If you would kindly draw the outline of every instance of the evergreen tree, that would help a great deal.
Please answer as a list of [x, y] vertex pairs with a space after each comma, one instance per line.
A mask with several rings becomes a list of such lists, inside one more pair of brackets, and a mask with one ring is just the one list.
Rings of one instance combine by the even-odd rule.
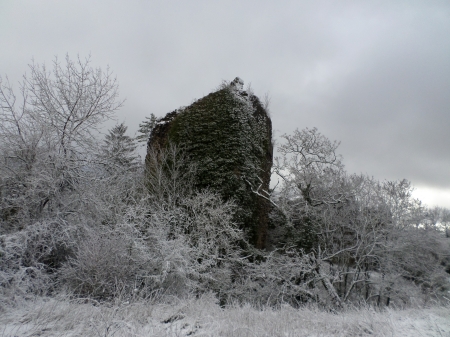
[[102, 147], [102, 157], [106, 160], [107, 166], [116, 169], [128, 169], [135, 168], [138, 164], [138, 157], [135, 152], [137, 146], [134, 139], [126, 135], [127, 128], [123, 122], [119, 125], [114, 126], [105, 137], [104, 144]]
[[144, 143], [144, 145], [146, 145], [149, 138], [153, 129], [155, 126], [157, 121], [157, 117], [152, 113], [149, 117], [144, 117], [147, 119], [143, 121], [143, 122], [139, 124], [139, 128], [138, 133], [140, 134], [136, 137], [136, 141]]

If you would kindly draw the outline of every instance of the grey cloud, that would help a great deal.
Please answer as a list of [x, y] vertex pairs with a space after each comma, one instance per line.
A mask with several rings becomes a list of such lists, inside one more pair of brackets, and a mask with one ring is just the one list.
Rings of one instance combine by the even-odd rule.
[[125, 120], [133, 133], [141, 121], [151, 113], [161, 115], [207, 94], [221, 82], [239, 76], [261, 96], [269, 90], [272, 100], [273, 123], [278, 135], [291, 132], [296, 128], [316, 127], [329, 138], [343, 141], [340, 148], [349, 172], [364, 172], [382, 179], [399, 179], [406, 177], [416, 184], [450, 189], [450, 147], [447, 127], [450, 123], [450, 4], [446, 1], [389, 1], [365, 2], [343, 1], [184, 1], [84, 1], [70, 2], [5, 0], [0, 6], [0, 41], [2, 48], [0, 59], [0, 73], [18, 81], [32, 57], [49, 65], [55, 54], [62, 58], [68, 52], [72, 57], [92, 54], [92, 65], [104, 67], [109, 64], [119, 80], [122, 95], [127, 98], [125, 106], [118, 116], [118, 120]]

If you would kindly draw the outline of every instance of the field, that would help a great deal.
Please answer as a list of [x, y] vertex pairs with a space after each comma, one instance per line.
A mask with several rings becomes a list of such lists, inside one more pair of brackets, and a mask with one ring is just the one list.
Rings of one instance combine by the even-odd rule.
[[325, 312], [315, 308], [294, 309], [288, 306], [277, 309], [266, 308], [258, 310], [249, 306], [233, 306], [224, 309], [217, 305], [212, 296], [205, 296], [201, 299], [175, 300], [171, 303], [161, 304], [154, 304], [147, 302], [117, 302], [113, 305], [100, 304], [90, 300], [80, 300], [72, 301], [62, 297], [58, 298], [38, 297], [31, 300], [19, 300], [4, 307], [0, 319], [0, 337], [25, 336], [178, 336], [217, 336], [230, 337], [239, 336], [252, 337], [343, 336], [347, 337], [354, 336], [450, 336], [450, 306], [445, 306], [409, 309], [389, 309], [377, 311], [370, 308], [354, 310], [350, 309], [340, 313]]

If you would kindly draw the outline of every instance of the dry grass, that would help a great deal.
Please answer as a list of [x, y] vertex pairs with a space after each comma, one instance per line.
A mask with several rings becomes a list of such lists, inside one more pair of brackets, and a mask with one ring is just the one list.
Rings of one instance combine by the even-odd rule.
[[91, 301], [71, 301], [64, 298], [37, 298], [31, 301], [22, 301], [4, 311], [0, 317], [0, 336], [103, 336], [196, 336], [251, 337], [346, 336], [450, 336], [450, 307], [435, 307], [423, 309], [389, 310], [378, 312], [370, 309], [352, 310], [343, 313], [335, 314], [314, 309], [294, 309], [287, 306], [277, 310], [271, 309], [257, 310], [249, 306], [239, 306], [223, 309], [216, 304], [214, 298], [207, 296], [198, 300], [175, 300], [170, 304], [156, 304], [140, 302], [132, 303], [123, 302], [112, 305], [100, 305]]

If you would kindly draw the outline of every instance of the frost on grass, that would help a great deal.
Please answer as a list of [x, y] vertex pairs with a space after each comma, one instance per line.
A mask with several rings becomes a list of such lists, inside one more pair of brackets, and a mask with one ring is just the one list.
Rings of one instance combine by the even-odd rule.
[[392, 309], [377, 311], [370, 309], [349, 310], [338, 314], [322, 311], [312, 307], [299, 309], [284, 305], [281, 309], [265, 308], [258, 310], [248, 305], [241, 306], [237, 305], [221, 309], [213, 295], [206, 295], [199, 299], [175, 300], [165, 303], [137, 302], [123, 302], [117, 301], [113, 304], [99, 304], [94, 301], [82, 300], [70, 300], [66, 298], [38, 298], [32, 301], [22, 302], [14, 307], [10, 307], [0, 318], [0, 336], [159, 336], [259, 336], [263, 337], [290, 336], [400, 336], [448, 336], [450, 332], [450, 307], [439, 307], [399, 310]]

